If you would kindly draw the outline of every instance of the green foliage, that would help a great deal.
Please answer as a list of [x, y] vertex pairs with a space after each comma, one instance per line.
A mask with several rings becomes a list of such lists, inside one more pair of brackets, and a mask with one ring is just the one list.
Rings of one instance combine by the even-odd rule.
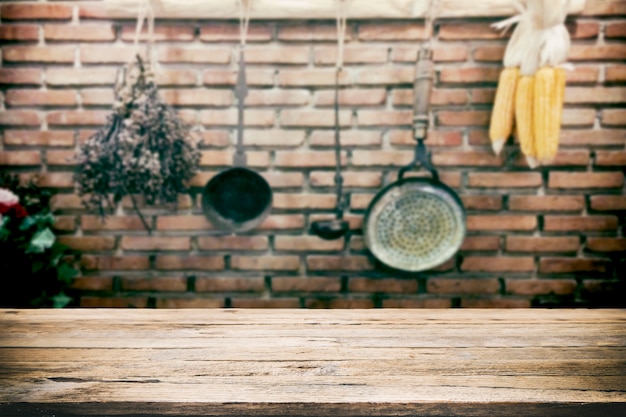
[[69, 288], [78, 271], [71, 266], [73, 255], [69, 248], [59, 243], [53, 230], [55, 219], [50, 210], [51, 193], [38, 187], [32, 183], [26, 186], [21, 186], [16, 178], [5, 174], [0, 179], [0, 188], [7, 189], [19, 197], [19, 210], [15, 208], [2, 214], [0, 221], [0, 269], [3, 277], [2, 290], [0, 294], [0, 306], [21, 308], [32, 307], [49, 307], [62, 308], [73, 302]]

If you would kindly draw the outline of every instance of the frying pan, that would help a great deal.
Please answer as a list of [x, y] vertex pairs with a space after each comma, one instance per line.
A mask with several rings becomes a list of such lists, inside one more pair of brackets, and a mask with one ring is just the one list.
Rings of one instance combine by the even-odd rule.
[[244, 102], [247, 92], [245, 73], [245, 63], [243, 49], [240, 53], [238, 74], [235, 92], [238, 102], [238, 126], [236, 151], [233, 158], [234, 167], [221, 172], [208, 181], [202, 192], [202, 208], [206, 217], [219, 229], [240, 232], [251, 230], [257, 226], [267, 217], [271, 210], [272, 200], [272, 190], [266, 180], [256, 172], [246, 167], [246, 157], [243, 145], [243, 124]]
[[[365, 244], [375, 258], [389, 267], [403, 271], [416, 272], [430, 269], [443, 263], [452, 257], [462, 244], [466, 233], [466, 219], [465, 210], [461, 200], [453, 190], [441, 182], [424, 143], [428, 126], [428, 114], [433, 78], [432, 52], [427, 46], [419, 51], [414, 88], [414, 136], [417, 142], [413, 161], [399, 171], [398, 180], [390, 184], [378, 192], [367, 208], [363, 223], [363, 231]], [[430, 173], [430, 178], [416, 177], [406, 178], [405, 173], [419, 164]]]

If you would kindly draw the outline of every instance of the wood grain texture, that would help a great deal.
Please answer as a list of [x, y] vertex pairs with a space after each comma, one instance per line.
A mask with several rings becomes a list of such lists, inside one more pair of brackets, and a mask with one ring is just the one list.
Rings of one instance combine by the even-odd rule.
[[[251, 18], [259, 19], [336, 19], [336, 0], [252, 0]], [[167, 19], [235, 19], [239, 18], [237, 0], [153, 0], [153, 6], [157, 17]], [[374, 19], [378, 18], [397, 19], [423, 18], [430, 3], [429, 0], [387, 0], [383, 1], [361, 0], [350, 0], [347, 12], [348, 19]], [[479, 17], [508, 16], [516, 13], [512, 0], [441, 0], [439, 16], [447, 18], [455, 17]], [[136, 17], [139, 9], [145, 0], [104, 0], [109, 15], [114, 18], [129, 18]], [[569, 11], [571, 14], [583, 12], [586, 0], [572, 0]]]
[[623, 417], [626, 413], [626, 310], [226, 310], [0, 310], [0, 416], [192, 415], [225, 416], [518, 416], [582, 416]]

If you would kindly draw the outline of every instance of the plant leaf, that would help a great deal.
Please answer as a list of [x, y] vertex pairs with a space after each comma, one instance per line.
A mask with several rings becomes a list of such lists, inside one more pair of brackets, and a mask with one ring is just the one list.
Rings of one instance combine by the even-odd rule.
[[56, 308], [62, 308], [68, 305], [72, 300], [73, 299], [62, 292], [61, 292], [56, 295], [50, 298], [53, 302], [53, 307]]
[[73, 278], [77, 276], [79, 272], [74, 268], [65, 263], [64, 263], [59, 266], [59, 267], [57, 271], [58, 273], [58, 280], [65, 282], [67, 284], [71, 284]]
[[24, 219], [19, 227], [20, 231], [24, 231], [28, 229], [34, 225], [35, 223], [36, 225], [36, 218], [32, 216], [29, 216], [25, 218]]
[[51, 230], [46, 228], [46, 229], [39, 231], [35, 234], [30, 242], [29, 247], [26, 252], [29, 253], [42, 253], [53, 245], [56, 239], [55, 235]]

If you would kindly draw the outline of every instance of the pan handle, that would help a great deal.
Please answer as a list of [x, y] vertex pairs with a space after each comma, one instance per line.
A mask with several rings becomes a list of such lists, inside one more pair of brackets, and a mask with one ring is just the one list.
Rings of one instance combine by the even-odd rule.
[[239, 62], [238, 71], [235, 88], [235, 95], [237, 99], [237, 120], [237, 136], [236, 149], [233, 158], [233, 165], [236, 167], [246, 167], [247, 163], [246, 156], [244, 149], [243, 139], [244, 113], [245, 99], [248, 93], [245, 65], [245, 60], [243, 48], [240, 48], [239, 53]]
[[398, 179], [403, 181], [405, 173], [420, 164], [425, 170], [429, 171], [434, 181], [439, 181], [439, 177], [438, 172], [431, 162], [431, 153], [427, 150], [423, 139], [417, 139], [417, 145], [415, 149], [415, 153], [412, 162], [405, 166], [399, 170]]

